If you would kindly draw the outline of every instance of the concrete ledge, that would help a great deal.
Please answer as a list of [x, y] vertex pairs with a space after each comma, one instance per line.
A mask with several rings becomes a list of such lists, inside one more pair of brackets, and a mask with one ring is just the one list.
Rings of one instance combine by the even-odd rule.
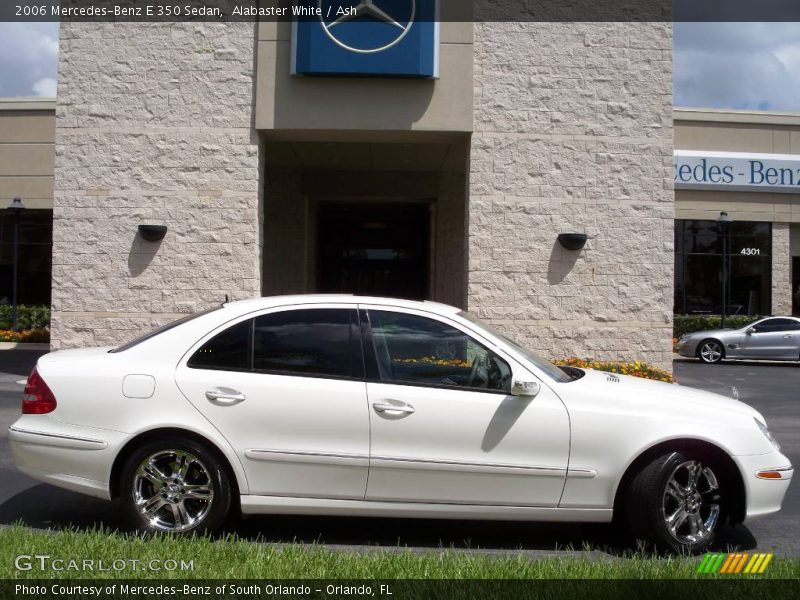
[[5, 350], [35, 350], [39, 351], [43, 350], [48, 351], [50, 350], [50, 343], [34, 343], [12, 342], [0, 342], [0, 351]]
[[800, 126], [800, 112], [766, 111], [726, 109], [686, 108], [674, 108], [673, 113], [673, 122], [681, 121], [688, 122], [692, 121], [724, 123], [778, 125]]
[[56, 105], [56, 98], [26, 97], [13, 97], [11, 98], [0, 98], [0, 111], [16, 110], [21, 111], [41, 110], [48, 111], [55, 111]]

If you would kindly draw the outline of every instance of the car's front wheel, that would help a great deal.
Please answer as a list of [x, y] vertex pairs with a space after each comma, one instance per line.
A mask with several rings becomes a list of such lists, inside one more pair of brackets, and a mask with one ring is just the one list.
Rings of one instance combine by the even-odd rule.
[[626, 510], [630, 527], [636, 538], [673, 551], [695, 553], [703, 552], [713, 541], [718, 530], [724, 522], [723, 486], [718, 467], [700, 457], [678, 452], [671, 452], [656, 459], [639, 472], [632, 481], [627, 491]]
[[121, 472], [121, 499], [130, 517], [140, 529], [150, 532], [167, 532], [183, 534], [200, 533], [214, 530], [223, 524], [231, 508], [232, 494], [227, 475], [219, 460], [203, 446], [190, 439], [175, 438], [171, 440], [150, 442], [135, 450], [128, 458]]
[[718, 340], [710, 339], [702, 342], [698, 347], [697, 356], [704, 362], [708, 364], [716, 364], [721, 362], [724, 357], [724, 349], [721, 343]]

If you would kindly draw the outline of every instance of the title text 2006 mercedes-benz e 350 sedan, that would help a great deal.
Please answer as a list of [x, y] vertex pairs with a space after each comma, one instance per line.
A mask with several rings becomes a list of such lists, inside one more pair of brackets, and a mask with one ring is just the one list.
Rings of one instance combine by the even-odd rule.
[[49, 483], [102, 498], [119, 498], [142, 529], [187, 532], [215, 529], [237, 505], [243, 513], [387, 516], [395, 517], [608, 522], [616, 512], [638, 537], [672, 549], [702, 550], [725, 520], [737, 521], [778, 511], [794, 471], [757, 411], [740, 402], [680, 386], [550, 365], [463, 311], [439, 304], [346, 296], [299, 296], [242, 301], [187, 318], [121, 347], [60, 351], [42, 357], [29, 377], [23, 398], [23, 415], [9, 430], [14, 459], [20, 470]]

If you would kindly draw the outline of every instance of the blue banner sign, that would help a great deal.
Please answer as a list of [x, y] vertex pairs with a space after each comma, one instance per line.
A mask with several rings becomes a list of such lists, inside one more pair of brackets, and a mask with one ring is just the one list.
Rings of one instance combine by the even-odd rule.
[[433, 78], [438, 77], [439, 45], [438, 0], [300, 0], [293, 5], [294, 14], [292, 44], [292, 74], [310, 76], [356, 76]]

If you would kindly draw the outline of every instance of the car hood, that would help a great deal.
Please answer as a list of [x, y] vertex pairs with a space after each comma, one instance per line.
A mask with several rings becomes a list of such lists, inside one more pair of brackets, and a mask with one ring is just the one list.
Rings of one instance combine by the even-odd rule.
[[736, 330], [728, 329], [719, 329], [715, 330], [706, 330], [693, 332], [682, 337], [685, 339], [693, 338], [716, 337], [722, 335], [726, 335], [734, 332]]
[[754, 417], [764, 422], [764, 418], [759, 412], [743, 402], [717, 394], [672, 383], [668, 383], [586, 369], [582, 369], [586, 374], [580, 379], [564, 385], [566, 399], [573, 394], [587, 395], [596, 397], [598, 401], [618, 403], [634, 409], [638, 408], [651, 414], [660, 410], [690, 414], [697, 414], [701, 408], [703, 413], [718, 415], [723, 411]]

